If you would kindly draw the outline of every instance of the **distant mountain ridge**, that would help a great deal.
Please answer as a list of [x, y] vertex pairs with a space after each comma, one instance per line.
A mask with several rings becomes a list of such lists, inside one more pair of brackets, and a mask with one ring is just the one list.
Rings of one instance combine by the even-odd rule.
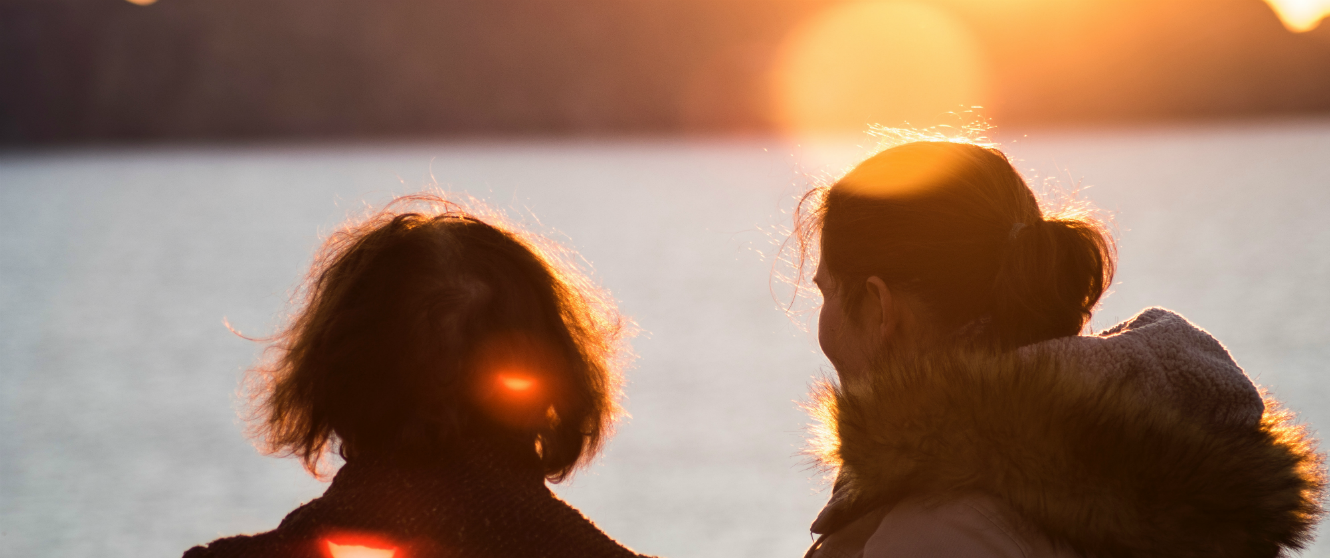
[[[775, 53], [791, 29], [837, 0], [161, 0], [147, 7], [118, 0], [0, 0], [0, 144], [31, 145], [75, 142], [341, 138], [350, 137], [762, 133], [774, 130], [769, 74]], [[979, 10], [972, 0], [930, 0], [968, 25], [984, 48], [992, 70], [993, 100], [984, 112], [1001, 125], [1109, 123], [1330, 112], [1330, 24], [1300, 35], [1288, 32], [1262, 0], [1082, 0], [1043, 4], [1046, 8]]]

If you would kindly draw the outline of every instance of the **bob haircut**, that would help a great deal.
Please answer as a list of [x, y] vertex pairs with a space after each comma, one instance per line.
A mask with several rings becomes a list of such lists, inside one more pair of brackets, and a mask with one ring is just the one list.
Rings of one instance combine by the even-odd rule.
[[[1071, 206], [1045, 214], [1033, 192], [1000, 150], [958, 141], [916, 141], [891, 147], [865, 160], [832, 185], [815, 188], [804, 195], [796, 209], [794, 237], [798, 242], [800, 270], [804, 269], [814, 246], [837, 284], [858, 285], [875, 275], [890, 287], [918, 298], [942, 339], [961, 339], [1004, 351], [1048, 339], [1079, 334], [1113, 278], [1116, 254], [1110, 233], [1083, 207]], [[838, 293], [848, 308], [854, 308], [865, 289], [847, 288]]]
[[595, 455], [617, 416], [618, 374], [622, 321], [611, 303], [573, 265], [558, 261], [563, 254], [541, 238], [491, 223], [434, 194], [396, 198], [386, 209], [336, 230], [323, 244], [297, 297], [297, 308], [284, 328], [272, 337], [264, 360], [250, 372], [251, 432], [266, 452], [298, 456], [311, 475], [319, 476], [322, 462], [331, 451], [346, 459], [371, 458], [433, 460], [499, 443], [538, 456], [544, 477], [558, 483]]

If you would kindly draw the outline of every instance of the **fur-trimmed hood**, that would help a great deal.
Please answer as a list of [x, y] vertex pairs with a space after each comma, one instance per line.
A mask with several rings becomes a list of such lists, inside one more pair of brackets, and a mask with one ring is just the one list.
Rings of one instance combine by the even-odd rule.
[[825, 428], [814, 444], [824, 465], [840, 469], [832, 500], [814, 525], [814, 532], [830, 533], [866, 512], [909, 496], [984, 493], [1003, 501], [1028, 524], [1054, 541], [1086, 556], [1271, 557], [1307, 544], [1320, 513], [1324, 486], [1323, 458], [1305, 428], [1294, 424], [1292, 414], [1261, 395], [1216, 339], [1172, 312], [1155, 308], [1100, 334], [1049, 341], [1004, 354], [957, 352], [886, 362], [864, 381], [819, 389], [816, 408]]

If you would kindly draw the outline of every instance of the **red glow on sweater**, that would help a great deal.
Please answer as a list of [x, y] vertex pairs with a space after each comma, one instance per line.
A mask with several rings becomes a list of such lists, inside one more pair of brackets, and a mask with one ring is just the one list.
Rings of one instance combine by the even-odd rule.
[[404, 554], [400, 553], [398, 546], [383, 538], [369, 535], [355, 534], [338, 534], [324, 539], [324, 544], [330, 558], [406, 558]]

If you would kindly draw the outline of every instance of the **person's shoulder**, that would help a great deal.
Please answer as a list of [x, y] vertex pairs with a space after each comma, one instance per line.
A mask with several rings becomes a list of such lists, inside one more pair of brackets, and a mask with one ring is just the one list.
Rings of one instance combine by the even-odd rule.
[[290, 540], [273, 532], [256, 535], [241, 535], [217, 539], [205, 545], [196, 546], [186, 551], [182, 558], [278, 558], [322, 558], [318, 548], [313, 541], [303, 540]]
[[907, 499], [895, 505], [886, 513], [864, 546], [863, 558], [928, 557], [1043, 558], [1069, 558], [1075, 555], [1057, 547], [1036, 530], [1030, 528], [1002, 501], [983, 494], [967, 494], [948, 498], [919, 498]]
[[182, 558], [233, 558], [245, 557], [264, 558], [268, 557], [313, 558], [324, 558], [317, 540], [309, 536], [310, 527], [317, 527], [316, 508], [322, 498], [318, 498], [299, 507], [287, 515], [276, 529], [256, 534], [243, 534], [220, 538], [206, 544], [195, 546], [186, 551]]

